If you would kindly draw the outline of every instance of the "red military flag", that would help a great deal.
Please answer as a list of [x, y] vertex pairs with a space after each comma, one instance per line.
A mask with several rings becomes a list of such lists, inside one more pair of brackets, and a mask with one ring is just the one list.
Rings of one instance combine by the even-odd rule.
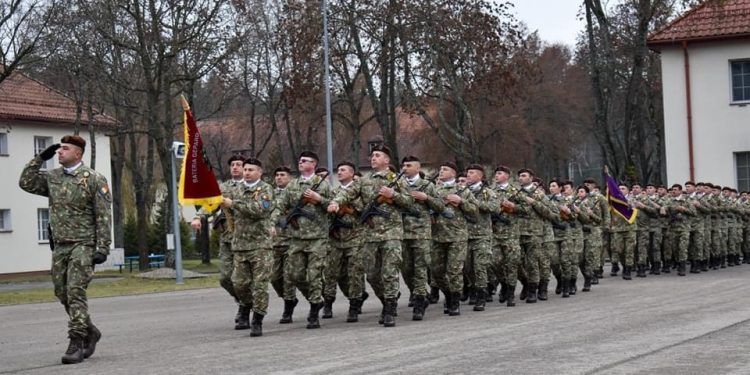
[[179, 201], [181, 205], [192, 205], [204, 207], [211, 212], [217, 209], [223, 199], [218, 182], [205, 156], [203, 148], [203, 142], [187, 100], [181, 95], [182, 104], [184, 109], [183, 123], [184, 127], [184, 141], [186, 149], [179, 180]]

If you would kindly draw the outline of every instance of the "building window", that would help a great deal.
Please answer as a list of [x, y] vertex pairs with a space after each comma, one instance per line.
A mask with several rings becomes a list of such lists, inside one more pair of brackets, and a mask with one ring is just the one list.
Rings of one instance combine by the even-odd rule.
[[42, 242], [45, 241], [49, 241], [48, 225], [49, 223], [49, 209], [45, 208], [39, 208], [38, 211], [38, 241]]
[[741, 153], [735, 153], [736, 160], [737, 176], [737, 187], [739, 191], [750, 191], [750, 152], [743, 152]]
[[739, 61], [730, 61], [731, 69], [732, 93], [732, 102], [743, 102], [750, 101], [750, 60], [743, 60]]
[[0, 133], [0, 156], [5, 156], [9, 155], [8, 146], [8, 140], [7, 142], [8, 134], [6, 133]]
[[11, 221], [10, 210], [8, 209], [0, 209], [0, 232], [8, 232], [12, 230]]
[[[34, 136], [34, 155], [38, 155], [48, 147], [52, 145], [53, 141], [53, 137]], [[45, 161], [42, 165], [41, 169], [53, 169], [53, 159], [49, 160]]]

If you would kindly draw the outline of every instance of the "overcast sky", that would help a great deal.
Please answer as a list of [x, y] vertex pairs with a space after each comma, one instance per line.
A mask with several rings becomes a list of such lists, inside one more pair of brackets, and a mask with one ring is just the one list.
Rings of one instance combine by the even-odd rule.
[[572, 48], [575, 44], [577, 33], [585, 28], [585, 24], [584, 20], [579, 20], [577, 14], [583, 2], [582, 0], [511, 0], [515, 5], [514, 10], [519, 19], [525, 22], [531, 32], [538, 30], [540, 38], [550, 43], [564, 43], [568, 45]]

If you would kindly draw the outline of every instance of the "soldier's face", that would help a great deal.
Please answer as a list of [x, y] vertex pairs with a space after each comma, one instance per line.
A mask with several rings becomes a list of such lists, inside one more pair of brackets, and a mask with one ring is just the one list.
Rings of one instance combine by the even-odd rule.
[[456, 173], [452, 168], [445, 166], [441, 166], [439, 172], [439, 180], [442, 181], [449, 181], [456, 178]]
[[351, 167], [347, 166], [343, 165], [345, 166], [340, 166], [337, 170], [337, 177], [340, 183], [347, 183], [351, 181], [353, 179], [354, 175], [354, 171]]
[[527, 172], [523, 172], [518, 175], [518, 180], [520, 184], [525, 186], [530, 184], [532, 181], [532, 176]]
[[58, 158], [59, 163], [64, 166], [72, 166], [76, 164], [81, 160], [83, 152], [81, 148], [75, 145], [66, 143], [62, 143], [60, 148], [57, 150]]
[[386, 154], [380, 151], [373, 151], [370, 160], [371, 166], [374, 170], [379, 171], [387, 168], [390, 163], [390, 157]]
[[418, 162], [407, 162], [403, 163], [402, 169], [405, 173], [406, 176], [412, 177], [419, 173], [420, 167], [420, 163]]
[[231, 162], [230, 167], [230, 173], [233, 178], [239, 179], [243, 174], [243, 161], [239, 160], [235, 160]]
[[560, 193], [560, 189], [559, 185], [555, 182], [551, 182], [549, 185], [549, 190], [551, 194], [556, 194]]
[[478, 182], [482, 181], [482, 180], [484, 176], [483, 172], [475, 169], [471, 169], [467, 171], [467, 177], [466, 179], [467, 183], [472, 185]]
[[460, 186], [466, 186], [467, 180], [467, 178], [465, 177], [459, 177], [457, 181], [457, 184]]
[[695, 192], [695, 186], [690, 184], [686, 184], [688, 185], [685, 185], [685, 189], [688, 194], [693, 194], [691, 193]]
[[642, 191], [642, 189], [640, 185], [634, 185], [633, 184], [632, 189], [633, 194], [637, 195], [641, 193]]
[[577, 190], [577, 195], [580, 199], [584, 199], [587, 195], [588, 194], [585, 189], [581, 189], [583, 188]]
[[301, 157], [298, 161], [298, 169], [301, 173], [306, 174], [313, 172], [316, 169], [317, 165], [317, 161], [314, 159], [306, 157]]
[[503, 184], [509, 181], [510, 177], [511, 176], [507, 173], [503, 171], [497, 171], [495, 174], [495, 182], [499, 184]]
[[657, 189], [657, 193], [660, 195], [658, 196], [663, 196], [667, 194], [667, 189], [662, 187], [658, 188]]
[[679, 197], [682, 193], [682, 189], [675, 187], [670, 190], [672, 196], [675, 197]]
[[245, 181], [253, 182], [259, 180], [262, 175], [262, 168], [261, 168], [256, 165], [250, 164], [245, 164], [244, 167], [244, 172], [243, 174]]
[[652, 195], [656, 193], [656, 188], [653, 186], [647, 186], [646, 188], [646, 192], [648, 195]]
[[628, 188], [626, 186], [622, 186], [622, 185], [618, 187], [620, 191], [623, 195], [627, 195], [629, 192]]
[[565, 193], [567, 195], [572, 195], [573, 193], [573, 186], [568, 184], [564, 184], [566, 185], [563, 185], [563, 193]]
[[285, 172], [277, 172], [274, 177], [275, 183], [277, 187], [284, 188], [287, 186], [291, 179], [291, 177], [289, 173]]

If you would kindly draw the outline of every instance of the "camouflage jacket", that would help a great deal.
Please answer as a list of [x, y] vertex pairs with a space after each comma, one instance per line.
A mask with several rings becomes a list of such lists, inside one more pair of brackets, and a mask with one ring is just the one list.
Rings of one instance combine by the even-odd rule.
[[[324, 239], [329, 237], [329, 217], [327, 211], [327, 207], [330, 201], [332, 195], [331, 188], [327, 181], [322, 181], [320, 176], [314, 175], [308, 179], [300, 177], [294, 179], [290, 182], [277, 201], [277, 206], [272, 215], [272, 221], [276, 224], [281, 220], [285, 221], [288, 214], [302, 201], [302, 210], [304, 214], [298, 217], [296, 222], [287, 223], [287, 228], [291, 238], [302, 239]], [[320, 183], [316, 191], [321, 197], [321, 202], [317, 203], [304, 202], [302, 198], [305, 191], [312, 188], [316, 183]]]
[[426, 201], [422, 202], [415, 200], [413, 205], [409, 208], [403, 211], [403, 224], [404, 232], [403, 239], [431, 239], [431, 213], [441, 213], [444, 209], [444, 204], [437, 196], [436, 188], [433, 183], [423, 178], [419, 178], [411, 184], [406, 183], [406, 187], [409, 192], [414, 191], [420, 191], [425, 193], [428, 197]]
[[273, 243], [270, 232], [273, 225], [271, 221], [271, 215], [274, 209], [274, 203], [273, 190], [272, 186], [260, 179], [255, 185], [251, 187], [246, 185], [237, 188], [237, 196], [233, 201], [232, 205], [234, 214], [235, 228], [232, 244], [232, 251], [245, 251], [263, 249], [272, 249]]
[[[520, 204], [516, 206], [516, 211], [518, 211], [520, 231], [520, 235], [524, 236], [544, 236], [544, 230], [545, 220], [559, 220], [559, 213], [553, 212], [550, 208], [549, 200], [541, 189], [527, 189], [521, 188], [519, 196], [522, 198], [519, 200]], [[525, 197], [530, 197], [534, 199], [533, 203], [526, 202]]]
[[489, 237], [493, 235], [492, 220], [492, 214], [496, 215], [501, 213], [500, 200], [494, 190], [480, 182], [480, 186], [473, 191], [471, 186], [468, 190], [473, 194], [475, 203], [477, 207], [477, 212], [474, 217], [476, 222], [467, 222], [468, 238], [480, 238]]
[[611, 224], [611, 215], [608, 202], [605, 196], [598, 192], [594, 191], [589, 194], [589, 199], [592, 199], [593, 210], [598, 212], [598, 216], [600, 216], [601, 220], [599, 224], [603, 229], [609, 229]]
[[[509, 212], [509, 210], [501, 209], [501, 213], [492, 216], [493, 226], [493, 232], [494, 238], [499, 240], [518, 239], [520, 233], [517, 216], [516, 214]], [[521, 204], [519, 198], [519, 188], [509, 183], [505, 187], [496, 185], [494, 189], [500, 205], [506, 199], [515, 204]]]
[[647, 231], [651, 229], [652, 225], [656, 225], [658, 223], [659, 213], [659, 209], [655, 206], [653, 201], [644, 193], [639, 194], [631, 197], [633, 205], [636, 206], [636, 203], [640, 203], [644, 205], [644, 207], [637, 207], [639, 213], [636, 218], [637, 231]]
[[351, 204], [358, 199], [362, 201], [365, 210], [379, 198], [379, 189], [395, 182], [394, 189], [394, 195], [391, 200], [376, 204], [377, 208], [383, 211], [383, 215], [374, 216], [364, 224], [363, 242], [377, 242], [389, 240], [403, 240], [403, 227], [402, 210], [412, 205], [414, 200], [409, 193], [404, 180], [400, 179], [396, 182], [397, 174], [386, 170], [384, 171], [374, 172], [357, 180], [350, 188], [341, 190], [333, 200], [340, 205]]
[[[667, 209], [670, 216], [670, 229], [678, 231], [690, 231], [690, 222], [689, 218], [697, 213], [695, 207], [687, 200], [685, 196], [681, 196], [678, 198], [671, 198], [668, 204]], [[683, 207], [688, 210], [684, 212], [678, 210], [678, 207]]]
[[[337, 248], [343, 248], [360, 247], [362, 240], [363, 228], [359, 221], [364, 205], [360, 199], [356, 199], [348, 205], [351, 209], [343, 209], [333, 217], [330, 230], [331, 241], [331, 245]], [[334, 197], [342, 193], [342, 191], [352, 187], [355, 183], [353, 180], [349, 185], [345, 186], [340, 185], [334, 189]], [[343, 211], [351, 211], [349, 214]]]
[[[276, 229], [276, 235], [273, 240], [273, 247], [284, 247], [289, 246], [291, 240], [289, 230], [288, 228], [282, 228], [278, 219], [276, 219], [273, 223]], [[284, 194], [285, 188], [274, 187], [274, 206], [277, 207], [280, 205], [280, 201]], [[282, 217], [285, 217], [286, 212], [282, 213]]]
[[62, 166], [48, 172], [39, 170], [44, 162], [38, 155], [32, 159], [24, 168], [19, 181], [20, 188], [33, 194], [49, 197], [49, 221], [54, 242], [59, 244], [72, 243], [81, 243], [88, 246], [95, 246], [97, 252], [108, 255], [111, 242], [111, 209], [112, 197], [106, 178], [94, 170], [82, 164], [72, 172], [67, 173]]
[[[238, 193], [245, 180], [237, 181], [230, 179], [222, 182], [220, 185], [220, 189], [223, 197], [234, 200], [239, 196]], [[231, 216], [234, 210], [230, 209], [221, 209], [217, 210], [212, 213], [205, 209], [205, 207], [201, 207], [199, 211], [196, 214], [197, 217], [202, 218], [208, 216], [212, 216], [214, 221], [222, 219], [226, 221], [226, 216], [220, 214], [222, 211], [229, 212]], [[231, 243], [233, 238], [233, 234], [230, 227], [225, 222], [225, 224], [216, 229], [221, 233], [220, 238], [220, 242]]]
[[468, 188], [463, 189], [455, 183], [445, 183], [437, 187], [437, 195], [443, 202], [446, 196], [457, 193], [463, 199], [458, 208], [445, 204], [445, 209], [442, 213], [433, 215], [434, 219], [434, 223], [432, 227], [432, 237], [433, 241], [442, 242], [468, 241], [468, 232], [466, 216], [475, 217], [477, 212], [477, 208], [474, 197]]
[[558, 241], [563, 239], [572, 238], [573, 231], [577, 226], [577, 215], [572, 209], [570, 215], [567, 216], [567, 220], [563, 217], [563, 213], [561, 209], [564, 206], [569, 208], [572, 203], [572, 201], [562, 194], [557, 194], [548, 196], [551, 205], [550, 208], [553, 212], [558, 212], [559, 216], [559, 220], [554, 221], [550, 221], [550, 225], [553, 230], [554, 240]]

